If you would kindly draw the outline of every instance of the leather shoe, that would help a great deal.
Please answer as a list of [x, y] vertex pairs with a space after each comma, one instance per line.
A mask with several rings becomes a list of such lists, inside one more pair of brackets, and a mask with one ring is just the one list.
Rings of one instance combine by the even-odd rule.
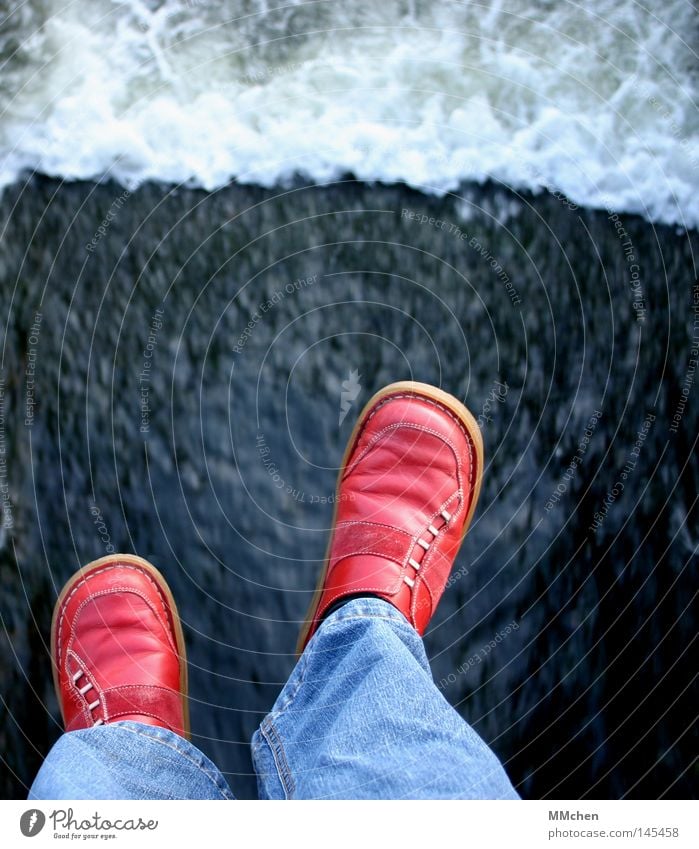
[[407, 381], [392, 384], [379, 391], [365, 406], [352, 433], [342, 463], [337, 486], [333, 526], [323, 569], [296, 648], [301, 653], [331, 607], [352, 596], [376, 596], [393, 604], [422, 636], [446, 586], [452, 565], [473, 516], [480, 491], [484, 460], [483, 444], [479, 426], [470, 412], [454, 396], [426, 384]]
[[175, 602], [164, 578], [156, 568], [146, 561], [133, 555], [114, 554], [94, 561], [73, 575], [62, 591], [55, 605], [51, 631], [51, 648], [55, 686], [66, 732], [126, 720], [164, 727], [189, 739], [189, 717], [187, 697], [187, 669], [183, 634]]

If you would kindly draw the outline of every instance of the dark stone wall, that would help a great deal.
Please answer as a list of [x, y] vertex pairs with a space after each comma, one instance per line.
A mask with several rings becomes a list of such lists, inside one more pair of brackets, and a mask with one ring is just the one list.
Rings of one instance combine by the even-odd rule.
[[[0, 745], [3, 796], [21, 797], [60, 730], [47, 645], [52, 606], [62, 584], [78, 566], [114, 550], [138, 552], [163, 570], [178, 601], [188, 643], [194, 741], [222, 767], [239, 797], [255, 795], [248, 741], [292, 668], [294, 643], [324, 554], [338, 464], [355, 415], [374, 391], [390, 381], [411, 378], [438, 384], [464, 399], [483, 425], [488, 464], [480, 507], [426, 641], [436, 680], [447, 698], [495, 748], [524, 797], [687, 797], [696, 792], [696, 694], [690, 689], [697, 625], [690, 606], [696, 592], [697, 395], [690, 351], [697, 340], [696, 235], [623, 217], [619, 229], [607, 213], [576, 210], [548, 195], [521, 199], [492, 185], [437, 200], [398, 186], [371, 186], [348, 179], [325, 186], [294, 185], [272, 190], [232, 185], [215, 193], [148, 185], [129, 195], [119, 186], [35, 180], [7, 191], [0, 202], [1, 480], [3, 526], [0, 535]], [[345, 421], [339, 425], [341, 383], [356, 369], [362, 390]]]

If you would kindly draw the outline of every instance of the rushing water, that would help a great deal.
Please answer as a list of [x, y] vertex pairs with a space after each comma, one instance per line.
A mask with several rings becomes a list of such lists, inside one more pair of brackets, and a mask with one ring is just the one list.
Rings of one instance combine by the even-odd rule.
[[47, 645], [52, 605], [63, 582], [80, 565], [115, 550], [138, 552], [163, 570], [178, 600], [188, 642], [194, 741], [225, 770], [237, 795], [254, 796], [248, 740], [293, 667], [295, 639], [324, 555], [338, 463], [356, 414], [374, 390], [406, 377], [437, 384], [464, 399], [482, 424], [488, 463], [480, 507], [426, 640], [435, 679], [447, 698], [495, 748], [524, 797], [689, 796], [696, 792], [695, 620], [690, 614], [696, 597], [699, 290], [697, 283], [699, 138], [696, 13], [687, 0], [428, 2], [424, 0], [230, 0], [129, 0], [0, 0], [0, 651], [0, 749], [3, 794], [21, 797], [60, 729]]
[[[636, 212], [654, 220], [699, 224], [699, 120], [696, 85], [699, 20], [689, 0], [601, 0], [580, 4], [559, 0], [490, 0], [475, 2], [419, 0], [217, 0], [128, 0], [34, 0], [20, 4], [0, 3], [0, 188], [28, 169], [62, 177], [90, 179], [107, 173], [132, 186], [146, 179], [194, 183], [213, 190], [234, 177], [243, 182], [270, 186], [297, 172], [319, 181], [348, 171], [365, 180], [402, 181], [433, 194], [456, 188], [463, 179], [503, 181], [518, 188], [556, 187], [579, 204]], [[3, 6], [14, 10], [3, 21]]]

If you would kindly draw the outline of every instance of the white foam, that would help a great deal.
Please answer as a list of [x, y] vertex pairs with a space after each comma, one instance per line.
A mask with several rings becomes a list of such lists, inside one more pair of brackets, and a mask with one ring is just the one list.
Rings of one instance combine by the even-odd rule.
[[5, 39], [0, 94], [0, 188], [13, 182], [29, 169], [68, 179], [116, 178], [131, 188], [150, 178], [214, 189], [233, 179], [270, 186], [298, 172], [319, 182], [349, 171], [364, 180], [402, 181], [429, 193], [457, 190], [461, 181], [495, 179], [519, 189], [557, 189], [577, 204], [639, 213], [654, 221], [699, 225], [699, 121], [692, 70], [696, 58], [686, 43], [695, 23], [687, 0], [647, 3], [648, 12], [633, 0], [597, 0], [592, 11], [564, 2], [513, 0], [486, 3], [376, 2], [284, 4], [284, 9], [261, 12], [274, 3], [243, 2], [202, 5], [172, 0], [154, 10], [155, 3], [99, 0], [54, 1], [48, 21], [25, 16], [9, 34], [24, 45], [10, 57]]

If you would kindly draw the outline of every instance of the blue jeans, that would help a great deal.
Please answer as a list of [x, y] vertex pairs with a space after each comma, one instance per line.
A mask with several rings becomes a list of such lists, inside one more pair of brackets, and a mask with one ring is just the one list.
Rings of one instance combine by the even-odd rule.
[[[434, 684], [421, 639], [400, 612], [381, 599], [363, 598], [348, 602], [329, 616], [307, 647], [271, 711], [252, 738], [252, 754], [261, 799], [306, 798], [434, 798], [513, 799], [519, 798], [498, 759], [469, 725], [451, 707]], [[165, 729], [127, 721], [64, 734], [49, 753], [30, 790], [29, 799], [233, 799], [233, 793], [217, 767], [189, 741]]]

